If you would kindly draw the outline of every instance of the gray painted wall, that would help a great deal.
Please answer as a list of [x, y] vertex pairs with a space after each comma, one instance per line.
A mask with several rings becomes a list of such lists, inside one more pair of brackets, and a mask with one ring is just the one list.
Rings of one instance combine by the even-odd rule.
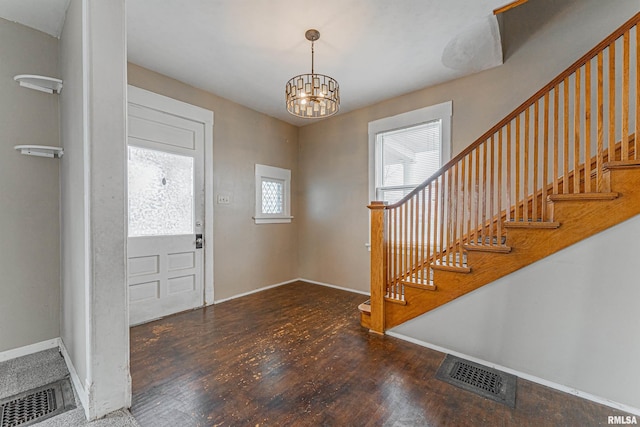
[[637, 275], [637, 255], [640, 251], [640, 215], [479, 289], [433, 311], [394, 328], [393, 332], [468, 355], [616, 402], [640, 409], [640, 363], [640, 351], [638, 305], [640, 297]]
[[87, 264], [88, 242], [86, 198], [85, 173], [85, 162], [86, 146], [84, 134], [84, 93], [82, 47], [82, 0], [72, 0], [69, 6], [60, 42], [61, 46], [60, 67], [65, 86], [60, 98], [61, 110], [61, 137], [65, 152], [64, 161], [61, 166], [62, 248], [62, 279], [61, 294], [62, 306], [61, 337], [78, 376], [82, 382], [80, 386], [84, 389], [87, 376], [87, 324], [86, 289], [88, 278]]
[[[213, 135], [214, 226], [214, 297], [216, 301], [275, 284], [298, 278], [298, 210], [300, 196], [297, 190], [299, 177], [298, 162], [298, 128], [212, 94], [135, 65], [129, 63], [128, 72], [129, 84], [213, 111], [215, 115]], [[255, 201], [255, 189], [254, 168], [256, 163], [292, 170], [292, 214], [294, 218], [290, 224], [266, 224], [256, 225], [253, 220]], [[215, 200], [219, 194], [232, 196], [229, 205], [217, 204]]]
[[60, 252], [59, 215], [59, 176], [60, 160], [21, 155], [13, 149], [14, 145], [30, 144], [59, 146], [58, 96], [20, 87], [12, 78], [18, 74], [36, 74], [58, 77], [58, 40], [48, 35], [0, 18], [0, 137], [0, 255], [0, 352], [59, 337], [60, 310], [59, 297], [60, 276], [59, 269]]

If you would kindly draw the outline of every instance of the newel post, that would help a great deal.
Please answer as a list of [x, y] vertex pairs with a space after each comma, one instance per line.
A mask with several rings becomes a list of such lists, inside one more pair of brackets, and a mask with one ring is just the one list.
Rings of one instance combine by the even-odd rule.
[[379, 201], [372, 201], [368, 207], [371, 211], [371, 258], [370, 269], [371, 275], [370, 279], [371, 295], [371, 318], [370, 331], [384, 335], [385, 325], [384, 311], [385, 279], [386, 264], [384, 235], [385, 219], [385, 202]]

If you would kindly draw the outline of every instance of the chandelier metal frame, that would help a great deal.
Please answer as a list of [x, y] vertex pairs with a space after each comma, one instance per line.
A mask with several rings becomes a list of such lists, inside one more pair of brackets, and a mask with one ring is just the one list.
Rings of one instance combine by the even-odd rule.
[[314, 66], [314, 44], [320, 37], [320, 33], [314, 29], [306, 30], [305, 36], [307, 40], [311, 41], [311, 73], [298, 75], [290, 79], [287, 83], [285, 89], [286, 106], [289, 113], [295, 116], [303, 118], [322, 118], [331, 116], [337, 113], [339, 109], [340, 99], [338, 82], [330, 76], [315, 73]]

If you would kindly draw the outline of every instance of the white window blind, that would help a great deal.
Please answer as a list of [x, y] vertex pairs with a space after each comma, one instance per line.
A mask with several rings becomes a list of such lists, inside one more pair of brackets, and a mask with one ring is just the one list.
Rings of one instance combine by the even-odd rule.
[[442, 166], [442, 121], [438, 119], [425, 123], [401, 129], [382, 132], [377, 135], [377, 141], [379, 157], [376, 162], [378, 166], [377, 174], [376, 199], [393, 203], [399, 200], [417, 186], [431, 176]]

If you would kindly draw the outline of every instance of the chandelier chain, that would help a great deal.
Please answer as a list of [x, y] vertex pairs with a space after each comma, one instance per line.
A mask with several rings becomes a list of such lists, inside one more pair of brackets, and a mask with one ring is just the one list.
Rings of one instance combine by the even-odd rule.
[[311, 64], [311, 73], [312, 75], [315, 74], [314, 69], [314, 41], [312, 41], [311, 46], [312, 57]]

